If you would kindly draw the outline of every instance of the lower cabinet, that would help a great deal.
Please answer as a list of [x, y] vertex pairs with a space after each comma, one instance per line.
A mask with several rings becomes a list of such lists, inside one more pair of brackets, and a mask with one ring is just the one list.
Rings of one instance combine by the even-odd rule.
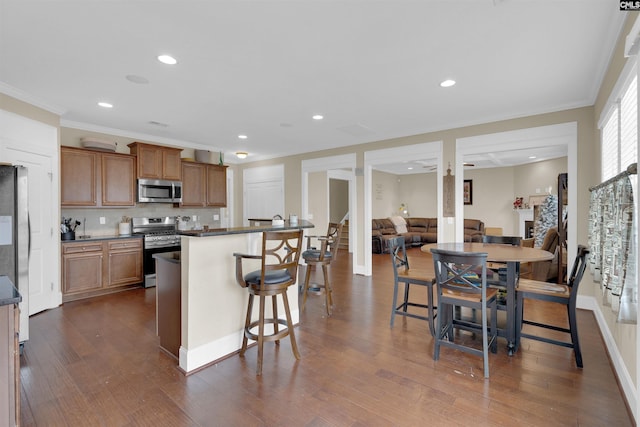
[[130, 240], [119, 240], [106, 242], [108, 249], [108, 281], [105, 286], [111, 287], [143, 282], [143, 268], [142, 239], [132, 239]]
[[19, 328], [19, 309], [17, 304], [0, 305], [0, 426], [15, 426], [20, 425], [20, 378], [19, 374], [20, 368], [18, 336]]
[[143, 283], [142, 252], [142, 238], [118, 239], [98, 241], [72, 242], [62, 244], [62, 279], [63, 301], [68, 301], [113, 292], [116, 288]]

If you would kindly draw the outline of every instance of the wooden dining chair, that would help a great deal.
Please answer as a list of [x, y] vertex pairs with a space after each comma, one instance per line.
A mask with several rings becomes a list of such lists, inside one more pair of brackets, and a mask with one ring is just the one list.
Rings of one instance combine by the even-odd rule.
[[[583, 276], [589, 251], [585, 246], [579, 245], [577, 255], [566, 285], [559, 285], [546, 282], [527, 279], [520, 279], [517, 290], [517, 313], [516, 326], [517, 342], [523, 337], [574, 349], [576, 365], [582, 369], [583, 364], [578, 334], [576, 314], [576, 303], [579, 285]], [[567, 309], [568, 321], [568, 328], [541, 322], [524, 319], [524, 305], [525, 299], [547, 301], [565, 305]], [[571, 342], [549, 338], [545, 336], [523, 333], [522, 329], [524, 324], [562, 332], [569, 334]]]
[[[424, 270], [410, 268], [406, 251], [404, 236], [398, 236], [387, 241], [388, 247], [392, 262], [394, 275], [394, 287], [390, 323], [390, 327], [394, 326], [395, 315], [400, 315], [419, 319], [427, 321], [432, 336], [435, 336], [434, 322], [435, 314], [433, 291], [434, 280], [432, 276], [428, 271]], [[412, 284], [426, 288], [427, 294], [427, 304], [410, 301], [410, 287]], [[398, 299], [399, 283], [404, 283], [403, 296], [403, 300], [398, 305]], [[409, 311], [409, 307], [427, 310], [427, 313], [417, 313]]]
[[[487, 286], [487, 253], [450, 251], [433, 248], [430, 250], [433, 256], [437, 289], [438, 311], [434, 349], [434, 361], [439, 359], [440, 349], [442, 345], [483, 357], [484, 378], [489, 378], [489, 367], [488, 352], [490, 347], [494, 354], [497, 350], [497, 290]], [[475, 332], [482, 330], [482, 349], [480, 350], [473, 346], [455, 342], [456, 329]], [[481, 311], [481, 324], [472, 321], [454, 317], [455, 307], [464, 307]], [[488, 318], [489, 310], [491, 317], [489, 330], [488, 323]]]
[[[257, 341], [258, 350], [257, 365], [257, 375], [262, 375], [263, 353], [264, 342], [275, 341], [278, 345], [280, 340], [289, 335], [293, 353], [296, 359], [300, 359], [300, 355], [297, 347], [287, 294], [288, 287], [296, 283], [298, 264], [302, 246], [303, 229], [290, 231], [269, 231], [263, 232], [262, 246], [262, 255], [251, 255], [234, 253], [236, 260], [236, 281], [242, 287], [248, 289], [249, 295], [243, 341], [239, 356], [244, 356], [247, 349], [249, 339]], [[261, 259], [261, 269], [243, 275], [243, 259]], [[259, 305], [258, 320], [252, 321], [252, 314], [255, 295], [259, 297]], [[282, 298], [286, 320], [278, 317], [278, 303], [277, 298], [280, 294]], [[272, 307], [271, 317], [266, 317], [265, 310], [265, 300], [267, 296], [271, 297]], [[273, 324], [273, 333], [265, 335], [265, 324]], [[279, 325], [285, 325], [285, 329], [279, 329]], [[258, 326], [257, 334], [252, 331]]]
[[[330, 317], [333, 305], [332, 292], [332, 287], [328, 272], [328, 267], [332, 261], [336, 259], [342, 231], [343, 223], [329, 223], [328, 227], [327, 234], [323, 236], [307, 236], [307, 249], [301, 254], [307, 265], [304, 282], [302, 287], [303, 299], [301, 309], [302, 312], [305, 307], [310, 287], [310, 282], [311, 270], [321, 265], [323, 275], [323, 284], [316, 284], [315, 286], [319, 292], [324, 291], [325, 295], [327, 315]], [[313, 238], [317, 239], [320, 244], [320, 248], [314, 247], [311, 242]]]

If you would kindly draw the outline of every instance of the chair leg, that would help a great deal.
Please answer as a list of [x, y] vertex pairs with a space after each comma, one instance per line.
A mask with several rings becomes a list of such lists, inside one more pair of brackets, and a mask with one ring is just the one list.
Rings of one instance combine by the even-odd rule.
[[290, 311], [287, 293], [286, 290], [283, 294], [283, 300], [285, 311], [286, 318], [287, 322], [287, 326], [291, 343], [292, 350], [296, 359], [299, 360], [300, 356], [295, 338], [294, 327], [291, 316]]
[[311, 269], [312, 265], [308, 263], [306, 266], [305, 278], [302, 291], [303, 293], [303, 299], [302, 304], [301, 311], [305, 311], [304, 310], [306, 303], [309, 286], [310, 277], [311, 273]]
[[324, 280], [324, 284], [326, 303], [326, 311], [328, 316], [332, 315], [331, 314], [331, 308], [333, 304], [332, 301], [332, 291], [329, 279], [328, 273], [327, 264], [322, 264], [323, 276]]
[[489, 352], [488, 332], [488, 328], [487, 321], [488, 323], [487, 311], [487, 307], [485, 303], [481, 310], [482, 327], [483, 357], [484, 377], [489, 379]]
[[429, 322], [429, 326], [432, 337], [435, 337], [434, 321], [435, 317], [434, 311], [433, 292], [433, 286], [432, 285], [428, 286], [427, 285], [428, 299], [428, 308]]
[[491, 350], [493, 354], [497, 353], [497, 333], [498, 329], [497, 318], [497, 301], [494, 301], [491, 308], [492, 312], [491, 313], [491, 336], [492, 341]]
[[[435, 361], [439, 360], [440, 350], [440, 341], [443, 335], [442, 327], [442, 323], [444, 316], [441, 315], [436, 318], [436, 334], [434, 337], [434, 355], [433, 357]], [[442, 315], [442, 304], [438, 303], [438, 312]]]
[[390, 326], [392, 329], [394, 325], [395, 315], [397, 304], [398, 284], [398, 280], [395, 280], [394, 287], [392, 303], [391, 317], [390, 320]]
[[577, 322], [575, 304], [567, 304], [569, 322], [569, 326], [575, 357], [577, 367], [583, 368], [583, 364], [577, 329]]
[[409, 294], [410, 288], [410, 282], [405, 282], [404, 294], [403, 305], [403, 311], [406, 312], [407, 312], [408, 308]]
[[265, 320], [264, 316], [265, 310], [265, 296], [259, 296], [259, 320], [258, 347], [257, 370], [257, 374], [259, 377], [262, 373], [263, 350], [264, 344], [264, 326]]
[[246, 335], [251, 322], [251, 315], [253, 306], [254, 298], [254, 294], [249, 294], [249, 298], [247, 306], [247, 312], [244, 329], [242, 346], [239, 355], [243, 357], [247, 348], [248, 340], [247, 335]]
[[[271, 297], [272, 301], [272, 305], [273, 321], [274, 334], [277, 334], [279, 330], [278, 318], [277, 299], [277, 295], [272, 295]], [[276, 340], [274, 344], [279, 345], [280, 344], [280, 340]]]

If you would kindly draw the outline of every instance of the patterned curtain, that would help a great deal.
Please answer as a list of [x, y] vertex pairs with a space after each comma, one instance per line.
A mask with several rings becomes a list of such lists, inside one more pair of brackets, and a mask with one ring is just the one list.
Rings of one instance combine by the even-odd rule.
[[600, 282], [604, 305], [609, 306], [618, 316], [617, 321], [623, 323], [637, 323], [636, 243], [636, 217], [634, 209], [633, 187], [627, 174], [626, 174], [621, 177], [596, 188], [592, 190], [590, 201], [589, 223], [590, 269], [596, 281]]

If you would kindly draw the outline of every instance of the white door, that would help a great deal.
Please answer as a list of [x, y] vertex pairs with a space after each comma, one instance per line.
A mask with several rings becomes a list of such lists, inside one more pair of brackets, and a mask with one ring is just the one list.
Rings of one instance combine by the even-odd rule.
[[[58, 171], [57, 128], [0, 110], [0, 161], [25, 166], [28, 171], [28, 196], [31, 239], [31, 247], [29, 263], [29, 289], [27, 297], [28, 311], [23, 315], [32, 315], [47, 309], [59, 306], [62, 300], [59, 282], [59, 260], [60, 256], [59, 245], [59, 236], [57, 224], [59, 213], [58, 188]], [[21, 321], [20, 341], [28, 340], [28, 330]]]

